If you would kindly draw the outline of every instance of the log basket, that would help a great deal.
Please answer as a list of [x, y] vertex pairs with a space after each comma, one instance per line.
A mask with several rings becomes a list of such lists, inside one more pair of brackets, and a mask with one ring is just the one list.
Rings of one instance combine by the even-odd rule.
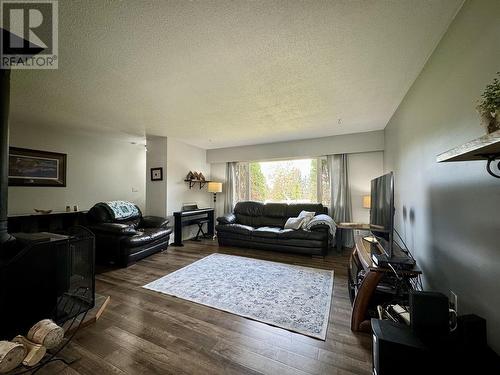
[[[25, 334], [31, 326], [41, 319], [49, 318], [64, 329], [66, 336], [61, 343], [47, 352], [40, 362], [34, 366], [30, 367], [22, 365], [6, 374], [11, 375], [18, 375], [28, 373], [35, 374], [44, 366], [55, 361], [61, 361], [68, 365], [73, 363], [58, 356], [78, 331], [90, 310], [95, 306], [95, 286], [94, 235], [84, 227], [78, 226], [69, 229], [65, 234], [69, 239], [56, 242], [52, 245], [48, 243], [37, 243], [31, 244], [21, 250], [7, 262], [0, 262], [0, 275], [1, 283], [9, 289], [0, 289], [0, 296], [9, 305], [16, 306], [16, 309], [3, 309], [0, 314], [4, 320], [11, 322], [10, 327], [14, 327], [15, 333], [4, 330], [2, 337], [8, 339], [20, 334]], [[15, 311], [24, 313], [19, 321], [15, 321], [17, 315], [12, 315], [9, 311]], [[11, 281], [16, 279], [17, 283]]]

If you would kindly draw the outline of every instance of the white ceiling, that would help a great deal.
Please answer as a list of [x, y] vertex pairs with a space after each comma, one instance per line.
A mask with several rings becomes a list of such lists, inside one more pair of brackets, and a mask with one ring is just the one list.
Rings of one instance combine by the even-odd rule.
[[59, 70], [15, 71], [12, 76], [11, 120], [13, 125], [23, 122], [125, 133], [142, 136], [148, 134], [175, 137], [204, 148], [213, 148], [309, 138], [383, 129], [462, 4], [463, 0], [280, 1], [247, 1], [59, 0]]

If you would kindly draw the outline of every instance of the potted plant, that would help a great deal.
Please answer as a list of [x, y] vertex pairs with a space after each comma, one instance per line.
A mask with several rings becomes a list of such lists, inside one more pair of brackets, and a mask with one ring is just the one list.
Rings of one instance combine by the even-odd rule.
[[[482, 124], [486, 129], [488, 133], [491, 133], [500, 130], [500, 82], [498, 78], [495, 78], [492, 83], [487, 85], [484, 92], [481, 96], [481, 100], [476, 108], [481, 116]], [[500, 76], [500, 72], [497, 72], [497, 75]]]

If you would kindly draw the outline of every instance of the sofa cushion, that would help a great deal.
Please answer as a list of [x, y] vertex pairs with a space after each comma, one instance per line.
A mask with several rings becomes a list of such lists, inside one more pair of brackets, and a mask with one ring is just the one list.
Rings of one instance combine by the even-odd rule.
[[320, 241], [325, 239], [329, 236], [327, 232], [315, 232], [302, 230], [284, 229], [280, 231], [278, 238], [283, 239], [298, 239], [313, 240]]
[[169, 223], [169, 219], [161, 217], [155, 216], [143, 216], [141, 222], [140, 220], [139, 227], [142, 228], [165, 228], [167, 227]]
[[286, 216], [287, 204], [281, 203], [268, 203], [264, 205], [263, 210], [263, 216], [275, 218], [283, 218]]
[[241, 214], [239, 215], [251, 216], [255, 217], [264, 215], [263, 214], [263, 212], [264, 204], [259, 202], [251, 201], [246, 201], [242, 202], [239, 202], [235, 205], [234, 212], [236, 215]]
[[255, 229], [251, 226], [249, 226], [241, 224], [228, 224], [226, 225], [217, 225], [216, 228], [217, 232], [221, 232], [234, 233], [246, 235], [250, 236], [252, 232]]
[[298, 203], [294, 204], [290, 204], [287, 206], [286, 215], [288, 217], [298, 217], [301, 211], [306, 211], [315, 212], [316, 216], [318, 214], [327, 213], [328, 209], [321, 204], [319, 203], [314, 204], [312, 203]]
[[252, 236], [266, 238], [278, 238], [279, 233], [282, 229], [278, 227], [261, 227], [254, 229], [252, 232]]
[[259, 202], [249, 201], [239, 202], [235, 205], [234, 212], [236, 218], [236, 222], [240, 224], [251, 226], [261, 226], [260, 219], [263, 213], [263, 204]]
[[283, 228], [286, 221], [286, 217], [276, 217], [262, 216], [260, 217], [254, 217], [252, 222], [254, 227], [278, 227]]

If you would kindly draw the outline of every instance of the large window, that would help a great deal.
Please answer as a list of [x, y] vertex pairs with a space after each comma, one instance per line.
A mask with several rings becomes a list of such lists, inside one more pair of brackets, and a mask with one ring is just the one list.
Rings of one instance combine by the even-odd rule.
[[294, 202], [309, 203], [322, 202], [329, 205], [329, 180], [326, 167], [326, 160], [322, 158], [310, 158], [312, 159], [289, 160], [239, 163], [236, 169], [237, 187], [236, 197], [237, 201], [246, 200], [252, 200], [266, 202], [286, 202], [290, 203]]

